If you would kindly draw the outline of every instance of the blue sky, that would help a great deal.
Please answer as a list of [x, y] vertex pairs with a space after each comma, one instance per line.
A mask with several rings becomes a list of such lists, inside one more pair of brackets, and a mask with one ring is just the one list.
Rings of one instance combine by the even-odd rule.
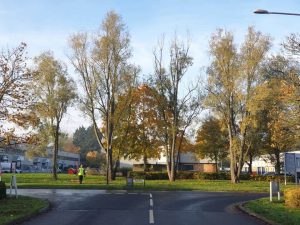
[[[208, 43], [211, 33], [218, 28], [225, 28], [233, 32], [238, 43], [242, 41], [248, 26], [253, 25], [257, 30], [270, 35], [274, 38], [274, 52], [279, 50], [279, 45], [289, 33], [297, 33], [300, 29], [300, 17], [273, 15], [257, 15], [252, 12], [258, 9], [266, 9], [270, 11], [292, 12], [300, 13], [300, 0], [294, 0], [174, 0], [134, 0], [47, 0], [0, 0], [0, 48], [12, 47], [17, 45], [22, 41], [27, 42], [29, 56], [33, 57], [47, 50], [52, 50], [56, 57], [67, 62], [68, 47], [67, 42], [69, 36], [73, 33], [80, 31], [95, 32], [98, 28], [107, 11], [113, 10], [120, 14], [127, 25], [131, 35], [134, 56], [132, 61], [141, 66], [143, 75], [152, 72], [152, 51], [161, 35], [165, 34], [167, 42], [175, 32], [184, 37], [188, 30], [191, 40], [191, 54], [194, 58], [194, 64], [187, 76], [189, 78], [200, 73], [200, 68], [208, 65]], [[89, 120], [81, 116], [78, 110], [72, 108], [64, 121], [63, 129], [71, 134], [80, 124], [87, 125]], [[70, 67], [69, 71], [76, 81], [76, 76]]]

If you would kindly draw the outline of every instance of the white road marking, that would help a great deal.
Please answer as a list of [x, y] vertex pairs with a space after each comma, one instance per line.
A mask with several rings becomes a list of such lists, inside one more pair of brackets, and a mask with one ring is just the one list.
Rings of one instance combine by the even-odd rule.
[[152, 198], [152, 194], [150, 193], [149, 192], [150, 198]]
[[150, 207], [153, 207], [153, 201], [154, 200], [150, 199]]
[[153, 210], [151, 210], [153, 209], [149, 210], [149, 222], [150, 224], [154, 224], [154, 219]]

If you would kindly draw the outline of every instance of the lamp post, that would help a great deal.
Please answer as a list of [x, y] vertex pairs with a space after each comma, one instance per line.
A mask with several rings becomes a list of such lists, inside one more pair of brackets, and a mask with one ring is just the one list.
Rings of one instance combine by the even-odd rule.
[[296, 13], [292, 13], [278, 12], [271, 12], [266, 10], [260, 9], [257, 10], [253, 12], [257, 14], [274, 14], [285, 15], [300, 16], [300, 14]]

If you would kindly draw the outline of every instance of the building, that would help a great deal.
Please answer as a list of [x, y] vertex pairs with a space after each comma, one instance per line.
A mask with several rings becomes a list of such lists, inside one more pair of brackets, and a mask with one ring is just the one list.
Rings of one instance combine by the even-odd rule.
[[[275, 166], [273, 161], [272, 163], [268, 155], [261, 155], [263, 156], [256, 157], [252, 162], [252, 172], [255, 174], [262, 175], [268, 173], [275, 173]], [[292, 160], [286, 160], [286, 162], [287, 174], [291, 174], [295, 175], [295, 173], [299, 173], [298, 177], [300, 177], [300, 151], [292, 151], [294, 152], [289, 152], [286, 154], [293, 155]], [[284, 169], [285, 165], [284, 166], [285, 157], [285, 153], [280, 153], [280, 158], [282, 166], [282, 173], [284, 173]], [[243, 167], [242, 171], [247, 172], [249, 171], [249, 165], [245, 163]]]
[[[16, 163], [16, 168], [21, 170], [24, 172], [50, 172], [53, 164], [52, 161], [52, 148], [47, 148], [45, 157], [37, 157], [29, 158], [26, 156], [26, 152], [28, 149], [28, 145], [22, 144], [12, 145], [0, 149], [0, 162], [12, 162]], [[80, 155], [75, 153], [67, 152], [60, 150], [58, 152], [57, 165], [60, 170], [71, 167], [76, 168], [80, 163]]]
[[[253, 174], [262, 175], [266, 173], [275, 173], [275, 169], [274, 162], [273, 164], [267, 155], [261, 155], [263, 156], [256, 157], [253, 159], [252, 164], [252, 172]], [[248, 172], [249, 170], [249, 165], [246, 163], [245, 163], [242, 169], [243, 172]]]
[[[216, 172], [216, 166], [214, 162], [208, 159], [197, 159], [193, 153], [192, 152], [188, 152], [186, 153], [180, 153], [179, 160], [179, 170], [186, 171], [212, 172]], [[147, 167], [152, 170], [157, 171], [167, 170], [166, 169], [166, 164], [167, 160], [165, 155], [161, 154], [161, 157], [158, 159], [151, 159], [147, 160]], [[143, 170], [144, 166], [144, 164], [142, 160], [133, 160], [122, 158], [120, 161], [120, 168], [125, 167], [134, 168], [132, 169], [136, 171], [140, 170]]]

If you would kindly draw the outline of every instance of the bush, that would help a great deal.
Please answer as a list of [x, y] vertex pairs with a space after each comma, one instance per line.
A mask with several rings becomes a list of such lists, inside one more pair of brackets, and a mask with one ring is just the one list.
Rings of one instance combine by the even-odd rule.
[[0, 199], [2, 199], [6, 198], [6, 187], [5, 182], [1, 181], [0, 182]]
[[100, 175], [100, 173], [98, 169], [94, 168], [87, 168], [86, 171], [86, 175]]
[[215, 173], [217, 172], [209, 173], [199, 172], [195, 172], [194, 175], [194, 179], [205, 180], [230, 180], [230, 174], [228, 173], [223, 172]]
[[145, 177], [145, 172], [143, 171], [129, 171], [127, 175], [129, 177], [141, 179], [144, 179]]
[[128, 176], [129, 177], [135, 178], [138, 179], [155, 180], [168, 180], [168, 176], [167, 172], [152, 172], [136, 171], [129, 171]]
[[[186, 171], [179, 171], [176, 175], [176, 179], [189, 179], [210, 180], [230, 180], [231, 178], [230, 173], [226, 172], [222, 172], [216, 173], [217, 172], [209, 173], [202, 172]], [[139, 179], [154, 180], [168, 180], [168, 176], [167, 172], [154, 172], [134, 171], [129, 171], [127, 176]], [[270, 176], [254, 175], [244, 174], [244, 173], [240, 175], [240, 180], [245, 180], [266, 181], [273, 181], [284, 182], [284, 176], [280, 175], [281, 176]], [[294, 177], [290, 176], [287, 176], [287, 180], [288, 182], [292, 182], [294, 181]]]
[[120, 172], [121, 173], [123, 177], [127, 177], [129, 172], [132, 171], [132, 168], [126, 167], [121, 167], [123, 168], [119, 168], [118, 172]]
[[[274, 181], [281, 182], [281, 183], [285, 181], [285, 179], [284, 175], [273, 175], [267, 176], [257, 175], [253, 175], [249, 178], [252, 180], [257, 181]], [[295, 179], [294, 176], [288, 176], [286, 177], [287, 181], [288, 182], [294, 182]]]
[[285, 200], [285, 205], [290, 208], [300, 208], [300, 189], [299, 187], [297, 188], [293, 188], [285, 190], [284, 194]]
[[[178, 171], [176, 175], [176, 179], [189, 179], [210, 180], [230, 180], [230, 174], [225, 172], [215, 173], [193, 172], [195, 171]], [[129, 177], [138, 178], [136, 179], [156, 180], [168, 180], [168, 176], [167, 172], [154, 172], [134, 171], [130, 171], [128, 174]], [[250, 175], [246, 174], [242, 174], [240, 178], [242, 180], [248, 180], [250, 179]]]
[[189, 171], [178, 171], [176, 175], [176, 179], [195, 179], [195, 172]]

